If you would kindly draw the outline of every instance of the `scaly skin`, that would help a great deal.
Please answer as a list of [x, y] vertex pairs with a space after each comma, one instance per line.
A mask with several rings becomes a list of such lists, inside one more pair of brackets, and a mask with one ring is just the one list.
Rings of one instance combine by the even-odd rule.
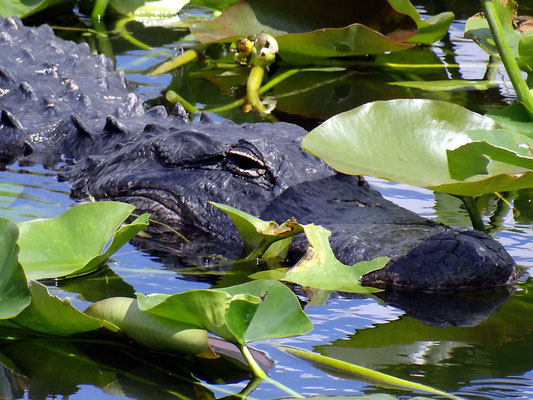
[[[75, 198], [90, 194], [97, 199], [126, 200], [193, 239], [192, 245], [181, 245], [182, 254], [197, 253], [207, 244], [210, 250], [224, 252], [229, 243], [238, 243], [238, 236], [227, 216], [208, 204], [208, 200], [228, 204], [265, 219], [283, 220], [295, 216], [299, 222], [321, 224], [332, 231], [332, 247], [338, 258], [349, 264], [383, 255], [392, 259], [385, 269], [364, 276], [364, 283], [385, 287], [434, 290], [476, 289], [506, 285], [516, 280], [517, 272], [514, 262], [501, 245], [485, 235], [471, 231], [455, 230], [428, 220], [393, 204], [356, 177], [340, 175], [300, 148], [300, 142], [306, 132], [298, 126], [284, 123], [256, 124], [213, 123], [204, 115], [197, 124], [190, 124], [184, 112], [178, 108], [170, 117], [162, 106], [145, 111], [137, 96], [127, 88], [121, 73], [114, 71], [110, 61], [104, 57], [90, 55], [88, 47], [57, 39], [49, 27], [27, 28], [17, 18], [0, 19], [0, 164], [21, 163], [40, 163], [59, 170], [60, 178], [70, 181]], [[295, 241], [289, 258], [294, 259], [303, 253], [305, 242], [300, 239]]]

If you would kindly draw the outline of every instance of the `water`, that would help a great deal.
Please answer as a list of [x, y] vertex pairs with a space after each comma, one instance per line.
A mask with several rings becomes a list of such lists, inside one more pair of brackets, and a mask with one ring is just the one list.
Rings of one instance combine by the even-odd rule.
[[[491, 308], [485, 301], [489, 294], [475, 294], [460, 298], [424, 298], [429, 305], [457, 304], [474, 306], [470, 317], [478, 322], [475, 326], [441, 326], [425, 323], [397, 308], [373, 298], [354, 298], [318, 291], [300, 294], [311, 301], [305, 308], [315, 327], [311, 333], [300, 337], [254, 343], [254, 347], [265, 352], [275, 363], [268, 373], [271, 377], [304, 395], [359, 395], [387, 391], [401, 396], [402, 392], [382, 388], [308, 363], [285, 354], [275, 346], [285, 344], [315, 351], [397, 376], [441, 388], [469, 399], [533, 399], [533, 309], [532, 284], [526, 280], [508, 300], [506, 292], [493, 295], [497, 305]], [[172, 357], [152, 359], [149, 355], [89, 343], [55, 340], [10, 341], [0, 340], [0, 361], [4, 366], [0, 378], [0, 397], [36, 399], [52, 398], [89, 399], [158, 399], [175, 398], [171, 391], [193, 398], [219, 398], [239, 391], [249, 384], [245, 372], [226, 377], [225, 383], [213, 382], [202, 366], [192, 365], [195, 374], [180, 373], [178, 365], [184, 361]], [[113, 257], [107, 269], [89, 278], [70, 281], [50, 291], [61, 297], [69, 296], [80, 310], [95, 300], [113, 295], [132, 295], [136, 292], [154, 292], [171, 293], [197, 288], [208, 288], [209, 283], [179, 275], [153, 258], [128, 244]], [[56, 216], [76, 203], [69, 198], [68, 184], [58, 182], [53, 173], [42, 168], [12, 166], [9, 170], [0, 172], [0, 216], [17, 221]], [[158, 103], [160, 94], [169, 85], [177, 86], [183, 94], [209, 107], [230, 102], [232, 97], [220, 95], [223, 84], [203, 83], [194, 76], [194, 67], [158, 78], [149, 78], [139, 72], [162, 60], [148, 51], [136, 49], [120, 38], [112, 42], [118, 68], [125, 70], [146, 100]], [[389, 199], [424, 216], [455, 226], [469, 226], [468, 217], [455, 198], [445, 195], [435, 195], [429, 191], [374, 179], [369, 180]], [[446, 74], [455, 78], [480, 79], [486, 74], [487, 56], [470, 42], [461, 38], [466, 17], [477, 12], [478, 2], [447, 2], [446, 7], [457, 11], [457, 18], [450, 31], [450, 39], [436, 45], [434, 52], [444, 60], [452, 52], [460, 68], [446, 70]], [[528, 200], [518, 216], [511, 210], [504, 216], [502, 225], [495, 235], [505, 246], [518, 263], [528, 270], [533, 267], [532, 220], [528, 218]], [[363, 79], [340, 76], [332, 80], [331, 91], [312, 92], [307, 99], [311, 105], [313, 98], [325, 93], [341, 108], [350, 109], [382, 92], [380, 71]], [[514, 93], [506, 82], [502, 87], [486, 92], [460, 92], [448, 94], [449, 99], [460, 102], [477, 111], [484, 111], [512, 101]], [[308, 127], [328, 115], [316, 114], [311, 118], [303, 119], [287, 88], [280, 105], [283, 117]], [[159, 41], [158, 48], [173, 50], [178, 35], [186, 46], [190, 38], [181, 34], [158, 30], [156, 34], [142, 36], [147, 40]], [[252, 393], [252, 398], [268, 399], [287, 396], [269, 383], [261, 383]], [[433, 14], [445, 10], [441, 2], [419, 2], [419, 12]], [[379, 88], [362, 99], [355, 94], [371, 80]], [[494, 209], [495, 199], [486, 198], [486, 221]], [[238, 120], [261, 120], [252, 114], [231, 116]], [[139, 25], [131, 25], [135, 37], [141, 37], [143, 31]], [[406, 96], [435, 95], [417, 91]], [[434, 308], [435, 319], [442, 310]], [[181, 81], [186, 72], [189, 78], [186, 82]], [[496, 72], [504, 79], [503, 70]], [[339, 112], [338, 108], [326, 112]]]

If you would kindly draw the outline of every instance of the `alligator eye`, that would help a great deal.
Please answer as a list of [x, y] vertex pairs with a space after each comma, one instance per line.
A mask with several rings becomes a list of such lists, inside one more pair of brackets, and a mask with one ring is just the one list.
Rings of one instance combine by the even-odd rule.
[[226, 154], [226, 167], [231, 171], [238, 174], [250, 177], [255, 178], [265, 175], [267, 172], [267, 167], [260, 153], [255, 147], [248, 143], [242, 142], [229, 150]]

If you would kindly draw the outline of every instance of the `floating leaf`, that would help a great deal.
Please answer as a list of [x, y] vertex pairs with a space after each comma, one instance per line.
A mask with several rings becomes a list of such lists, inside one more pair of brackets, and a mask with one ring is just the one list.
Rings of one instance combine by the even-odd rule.
[[38, 12], [55, 5], [59, 5], [63, 3], [69, 3], [71, 0], [31, 0], [27, 1], [15, 0], [3, 0], [0, 6], [0, 16], [4, 18], [11, 16], [16, 16], [22, 18], [24, 18]]
[[514, 103], [501, 109], [497, 109], [489, 111], [486, 116], [491, 118], [501, 125], [502, 128], [531, 137], [533, 139], [533, 124], [527, 111], [521, 103]]
[[215, 356], [207, 340], [207, 332], [190, 324], [158, 316], [139, 310], [136, 300], [130, 298], [114, 297], [94, 303], [85, 310], [85, 314], [107, 321], [118, 327], [139, 344], [149, 348], [161, 351], [168, 351], [210, 358]]
[[[91, 272], [101, 265], [117, 250], [148, 225], [148, 214], [144, 214], [131, 223], [118, 229], [135, 208], [131, 205], [117, 202], [98, 202], [79, 205], [72, 208], [55, 218], [37, 220], [19, 223], [20, 235], [18, 241], [21, 251], [19, 255], [19, 260], [25, 272], [29, 279], [55, 278]], [[105, 251], [103, 251], [111, 239], [113, 239]]]
[[310, 244], [306, 254], [293, 268], [289, 270], [282, 280], [292, 282], [304, 286], [314, 287], [320, 289], [359, 293], [370, 293], [380, 291], [379, 289], [364, 287], [360, 284], [360, 280], [361, 276], [370, 272], [384, 267], [390, 260], [386, 257], [379, 257], [373, 260], [360, 262], [351, 266], [345, 265], [336, 259], [330, 246], [329, 241], [330, 232], [323, 227], [310, 224], [304, 226], [305, 233]]
[[0, 281], [0, 319], [4, 319], [14, 317], [27, 307], [30, 302], [30, 294], [27, 285], [26, 278], [17, 258], [19, 251], [17, 244], [18, 232], [17, 225], [6, 219], [0, 217], [0, 275], [2, 278]]
[[463, 180], [478, 174], [488, 174], [492, 160], [516, 166], [516, 175], [523, 173], [525, 169], [533, 170], [533, 139], [523, 135], [506, 130], [500, 129], [491, 131], [482, 130], [470, 131], [465, 133], [473, 140], [453, 150], [447, 150], [448, 156], [450, 176], [456, 179]]
[[454, 14], [451, 12], [445, 12], [422, 20], [416, 9], [409, 0], [388, 0], [391, 5], [398, 11], [406, 14], [412, 18], [416, 23], [418, 28], [418, 32], [415, 36], [407, 40], [407, 42], [426, 44], [431, 44], [443, 38], [446, 34], [454, 18]]
[[453, 150], [471, 141], [466, 131], [481, 129], [491, 130], [499, 127], [494, 121], [454, 104], [444, 102], [427, 100], [408, 100], [401, 99], [383, 102], [373, 102], [331, 118], [309, 133], [303, 140], [302, 144], [305, 149], [322, 158], [334, 168], [344, 173], [369, 175], [443, 192], [460, 195], [478, 195], [486, 193], [519, 189], [533, 186], [533, 171], [516, 175], [516, 166], [495, 162], [490, 163], [487, 175], [476, 175], [463, 182], [450, 177], [448, 167], [447, 150]]
[[43, 333], [51, 335], [58, 335], [62, 336], [83, 333], [96, 330], [104, 327], [114, 331], [118, 330], [116, 326], [100, 319], [91, 317], [79, 311], [71, 303], [69, 298], [62, 300], [49, 294], [47, 287], [33, 280], [30, 287], [31, 293], [31, 303], [25, 310], [12, 320], [19, 327], [23, 327], [29, 330]]
[[257, 0], [252, 2], [242, 0], [223, 12], [221, 16], [211, 21], [199, 22], [191, 26], [191, 31], [199, 41], [204, 43], [218, 41], [231, 42], [238, 38], [261, 32], [265, 32], [275, 37], [279, 45], [281, 57], [286, 58], [295, 55], [309, 57], [341, 57], [382, 53], [386, 51], [395, 51], [405, 49], [413, 46], [403, 42], [416, 34], [416, 25], [410, 17], [398, 12], [385, 0], [369, 2], [347, 2], [341, 1], [329, 2], [296, 0], [289, 2], [278, 0]]
[[296, 297], [292, 291], [279, 282], [259, 280], [226, 288], [213, 290], [195, 290], [173, 295], [138, 295], [139, 308], [144, 311], [165, 318], [194, 324], [220, 336], [226, 340], [243, 344], [249, 341], [298, 335], [308, 332], [312, 327], [312, 323], [302, 310]]
[[220, 11], [224, 10], [228, 8], [240, 0], [190, 0], [191, 4], [195, 4], [208, 8], [218, 11]]
[[109, 8], [118, 13], [123, 15], [132, 14], [141, 17], [157, 17], [157, 18], [174, 16], [182, 9], [184, 5], [188, 4], [190, 0], [109, 0]]
[[[482, 13], [478, 13], [467, 20], [465, 27], [465, 37], [473, 39], [476, 43], [492, 56], [500, 58], [499, 53], [487, 20]], [[516, 1], [510, 0], [505, 2], [497, 1], [493, 2], [497, 15], [502, 25], [507, 43], [515, 57], [518, 55], [518, 42], [520, 38], [520, 34], [513, 29], [513, 22], [516, 17]]]

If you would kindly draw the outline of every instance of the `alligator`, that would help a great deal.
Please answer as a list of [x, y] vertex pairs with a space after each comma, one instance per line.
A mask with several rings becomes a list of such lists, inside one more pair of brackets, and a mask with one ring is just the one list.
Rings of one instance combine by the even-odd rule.
[[[226, 215], [207, 202], [212, 201], [227, 204], [264, 219], [281, 221], [294, 217], [300, 222], [320, 224], [331, 231], [331, 244], [336, 257], [346, 264], [388, 255], [391, 261], [382, 269], [365, 275], [362, 280], [365, 284], [380, 287], [432, 290], [475, 290], [512, 284], [519, 277], [517, 266], [501, 244], [483, 233], [464, 229], [454, 229], [421, 217], [386, 200], [363, 179], [338, 173], [313, 156], [301, 149], [300, 141], [307, 132], [296, 125], [281, 122], [237, 125], [231, 122], [213, 123], [205, 113], [194, 123], [189, 122], [187, 114], [179, 106], [170, 113], [160, 105], [147, 109], [110, 60], [102, 55], [92, 55], [87, 44], [77, 44], [57, 38], [47, 24], [37, 28], [25, 27], [18, 18], [0, 19], [0, 165], [5, 167], [16, 162], [23, 166], [37, 163], [57, 171], [60, 178], [70, 182], [74, 198], [92, 196], [98, 200], [118, 200], [128, 202], [182, 233], [191, 240], [190, 248], [199, 249], [207, 243], [222, 251], [232, 243], [239, 243], [238, 233]], [[288, 258], [293, 261], [304, 254], [307, 245], [304, 239], [294, 240]]]

